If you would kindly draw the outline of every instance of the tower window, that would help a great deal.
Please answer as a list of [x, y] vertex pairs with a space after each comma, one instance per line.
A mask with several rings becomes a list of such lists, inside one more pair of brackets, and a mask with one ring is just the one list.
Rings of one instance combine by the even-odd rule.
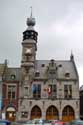
[[26, 32], [26, 36], [27, 35], [30, 33]]
[[33, 32], [30, 33], [33, 35]]
[[42, 64], [41, 67], [45, 67], [45, 64]]
[[62, 63], [61, 65], [60, 63], [58, 67], [62, 67]]
[[32, 35], [31, 38], [34, 38]]

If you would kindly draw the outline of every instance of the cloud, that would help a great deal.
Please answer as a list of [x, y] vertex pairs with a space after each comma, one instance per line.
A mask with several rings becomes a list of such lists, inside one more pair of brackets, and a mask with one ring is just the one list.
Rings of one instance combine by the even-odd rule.
[[27, 29], [26, 22], [26, 18], [31, 15], [30, 14], [30, 6], [34, 7], [33, 8], [33, 16], [36, 17], [36, 24], [35, 28], [37, 32], [38, 30], [39, 35], [38, 39], [38, 43], [37, 58], [40, 59], [48, 59], [52, 58], [59, 59], [69, 59], [71, 51], [72, 50], [74, 54], [77, 67], [83, 67], [83, 48], [82, 44], [83, 40], [83, 0], [51, 0], [53, 1], [47, 0], [35, 0], [37, 1], [29, 0], [13, 0], [15, 1], [10, 0], [4, 1], [6, 0], [1, 0], [0, 3], [0, 56], [0, 61], [4, 61], [5, 57], [9, 60], [9, 64], [13, 66], [17, 66], [16, 65], [20, 66], [21, 58], [21, 53], [22, 49], [21, 45], [22, 39], [22, 32]]

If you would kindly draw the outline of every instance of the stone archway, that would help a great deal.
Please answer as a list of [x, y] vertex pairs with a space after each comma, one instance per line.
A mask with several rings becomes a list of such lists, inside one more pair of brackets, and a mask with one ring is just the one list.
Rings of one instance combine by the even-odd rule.
[[48, 108], [46, 112], [46, 120], [59, 119], [59, 114], [57, 108], [55, 106], [52, 106], [48, 107]]
[[16, 109], [13, 107], [8, 107], [6, 110], [6, 119], [10, 121], [15, 121], [16, 119]]
[[31, 111], [31, 119], [41, 118], [42, 116], [41, 110], [38, 106], [34, 106]]
[[75, 116], [74, 109], [70, 106], [69, 105], [65, 107], [64, 108], [62, 112], [62, 120], [66, 122], [70, 121], [75, 119]]

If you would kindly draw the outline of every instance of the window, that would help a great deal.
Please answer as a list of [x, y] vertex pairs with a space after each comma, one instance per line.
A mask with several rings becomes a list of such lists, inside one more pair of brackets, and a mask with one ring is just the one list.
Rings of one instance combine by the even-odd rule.
[[26, 32], [26, 36], [27, 35], [30, 33]]
[[72, 98], [72, 85], [64, 85], [64, 98]]
[[28, 112], [24, 112], [26, 111], [22, 112], [21, 113], [21, 118], [27, 118], [28, 116]]
[[51, 93], [50, 91], [49, 96], [49, 97], [53, 97], [56, 98], [57, 96], [56, 85], [49, 85]]
[[15, 76], [16, 77], [13, 73], [11, 76], [11, 80], [15, 80]]
[[28, 87], [26, 85], [24, 88], [24, 96], [28, 96], [29, 92]]
[[39, 77], [40, 74], [38, 70], [37, 72], [36, 70], [35, 77]]
[[54, 60], [52, 59], [50, 62], [50, 66], [52, 66], [52, 68], [55, 64]]
[[41, 67], [45, 67], [45, 64], [42, 64]]
[[62, 64], [59, 64], [58, 67], [62, 67]]
[[16, 85], [8, 85], [8, 92], [7, 96], [8, 94], [8, 99], [15, 99], [16, 97]]
[[66, 72], [65, 75], [66, 78], [69, 78], [70, 77], [70, 73], [68, 72]]
[[48, 73], [49, 76], [47, 76], [51, 79], [54, 79], [56, 77], [56, 73], [53, 69], [53, 71], [49, 71], [49, 75]]
[[41, 85], [39, 84], [33, 84], [32, 88], [33, 94], [33, 98], [40, 98], [41, 96]]

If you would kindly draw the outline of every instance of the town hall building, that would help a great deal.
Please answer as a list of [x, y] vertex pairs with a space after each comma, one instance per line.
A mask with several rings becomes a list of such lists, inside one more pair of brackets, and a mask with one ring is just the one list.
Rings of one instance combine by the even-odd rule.
[[25, 119], [43, 118], [44, 119], [59, 119], [65, 121], [69, 121], [73, 119], [79, 118], [79, 80], [77, 71], [76, 66], [74, 61], [74, 57], [72, 53], [71, 52], [70, 60], [57, 60], [53, 59], [49, 60], [36, 60], [37, 42], [38, 33], [34, 30], [35, 22], [35, 18], [32, 17], [32, 13], [30, 17], [30, 18], [27, 19], [27, 28], [23, 33], [22, 52], [21, 71], [22, 69], [22, 81], [19, 89], [20, 95], [20, 97], [18, 109], [18, 119], [22, 118]]
[[[21, 67], [17, 68], [12, 67], [12, 68], [7, 67], [6, 70], [6, 76], [4, 72], [3, 89], [6, 93], [4, 93], [5, 98], [3, 99], [3, 103], [4, 103], [2, 111], [7, 119], [16, 120], [28, 120], [36, 118], [41, 118], [49, 120], [53, 119], [57, 119], [65, 121], [70, 121], [74, 119], [78, 119], [80, 115], [79, 114], [79, 79], [77, 70], [76, 65], [74, 60], [74, 56], [71, 52], [70, 59], [68, 60], [57, 60], [52, 58], [51, 60], [37, 60], [36, 57], [38, 37], [38, 32], [34, 29], [35, 23], [35, 18], [33, 18], [31, 13], [31, 15], [27, 20], [27, 28], [23, 33], [22, 50], [22, 54]], [[6, 87], [4, 87], [4, 86], [8, 86]], [[9, 99], [9, 101], [6, 100]]]

